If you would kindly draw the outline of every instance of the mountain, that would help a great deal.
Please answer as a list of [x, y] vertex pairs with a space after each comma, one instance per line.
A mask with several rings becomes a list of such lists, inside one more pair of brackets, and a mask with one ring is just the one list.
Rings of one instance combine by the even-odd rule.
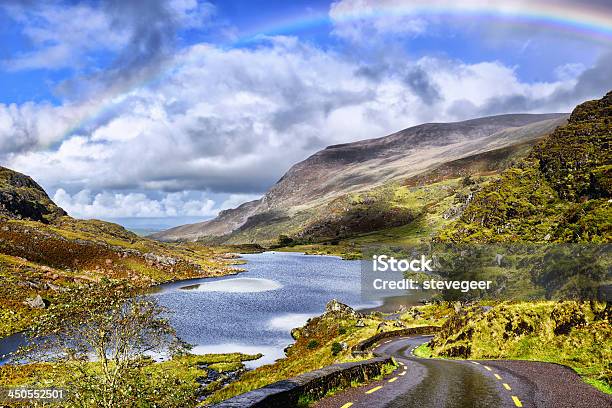
[[[321, 231], [318, 225], [328, 223], [327, 215], [338, 209], [339, 201], [348, 200], [351, 195], [382, 188], [391, 183], [402, 183], [407, 180], [434, 171], [443, 165], [471, 157], [479, 157], [484, 160], [487, 152], [496, 152], [507, 158], [524, 149], [506, 149], [512, 146], [530, 146], [566, 121], [567, 114], [513, 114], [488, 117], [453, 123], [430, 123], [412, 127], [384, 137], [327, 147], [291, 168], [261, 199], [245, 203], [237, 208], [221, 212], [217, 218], [205, 222], [177, 227], [151, 236], [156, 239], [164, 241], [188, 241], [201, 240], [234, 243], [272, 242], [281, 234], [301, 237], [313, 235], [306, 231], [314, 231], [316, 235], [327, 236], [342, 235], [339, 231]], [[358, 221], [354, 232], [363, 232], [376, 228], [407, 224], [411, 219], [411, 214], [383, 214], [376, 212], [364, 223]]]
[[29, 177], [22, 174], [0, 166], [0, 220], [2, 217], [14, 219], [26, 219], [48, 223], [61, 217], [67, 215], [65, 211], [53, 203], [44, 190], [33, 180]]

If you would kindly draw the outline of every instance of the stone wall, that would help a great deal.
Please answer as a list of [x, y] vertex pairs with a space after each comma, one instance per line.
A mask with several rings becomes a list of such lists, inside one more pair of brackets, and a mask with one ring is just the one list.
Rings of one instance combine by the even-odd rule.
[[306, 373], [290, 379], [277, 382], [261, 388], [234, 397], [213, 406], [215, 408], [287, 408], [296, 406], [300, 397], [306, 397], [313, 400], [319, 399], [326, 395], [329, 390], [336, 389], [349, 388], [352, 381], [364, 382], [381, 374], [382, 367], [386, 364], [394, 364], [391, 357], [378, 357], [367, 361], [337, 364], [322, 369]]

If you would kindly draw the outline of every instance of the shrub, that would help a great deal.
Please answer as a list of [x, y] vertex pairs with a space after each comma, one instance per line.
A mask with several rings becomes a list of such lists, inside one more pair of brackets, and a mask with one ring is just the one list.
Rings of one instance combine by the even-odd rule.
[[314, 340], [310, 340], [307, 344], [307, 348], [310, 349], [314, 349], [318, 347], [319, 346], [319, 342], [318, 341], [313, 339]]
[[342, 351], [342, 347], [340, 343], [336, 342], [334, 342], [331, 347], [331, 351], [334, 356], [338, 354]]

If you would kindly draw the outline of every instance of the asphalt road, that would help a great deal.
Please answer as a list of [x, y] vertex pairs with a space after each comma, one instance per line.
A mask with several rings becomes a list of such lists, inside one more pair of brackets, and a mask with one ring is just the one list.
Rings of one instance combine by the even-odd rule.
[[320, 401], [315, 406], [319, 408], [375, 408], [382, 407], [397, 408], [404, 407], [427, 408], [514, 408], [519, 407], [556, 408], [612, 408], [612, 397], [604, 394], [581, 381], [578, 375], [566, 367], [556, 364], [520, 361], [466, 361], [416, 358], [412, 352], [417, 346], [429, 340], [428, 336], [405, 337], [383, 341], [374, 348], [374, 352], [392, 355], [401, 367], [383, 379], [361, 387], [351, 388]]

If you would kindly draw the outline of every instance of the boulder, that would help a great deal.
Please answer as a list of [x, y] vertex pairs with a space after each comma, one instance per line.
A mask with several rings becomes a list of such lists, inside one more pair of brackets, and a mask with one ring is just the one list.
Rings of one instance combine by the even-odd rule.
[[37, 309], [43, 309], [47, 307], [47, 303], [44, 301], [40, 295], [35, 296], [37, 297], [32, 298], [28, 298], [24, 303], [32, 308]]
[[295, 340], [298, 340], [302, 335], [301, 329], [299, 328], [292, 328], [290, 332], [291, 337]]
[[350, 318], [360, 317], [361, 315], [354, 310], [354, 309], [347, 305], [340, 302], [334, 299], [328, 302], [326, 306], [324, 315], [328, 316], [331, 315], [339, 317], [343, 317]]
[[404, 322], [399, 319], [396, 319], [393, 325], [395, 327], [401, 328], [404, 328], [405, 326]]
[[494, 264], [496, 264], [498, 266], [502, 266], [502, 262], [504, 258], [504, 255], [500, 254], [496, 254], [494, 260]]

